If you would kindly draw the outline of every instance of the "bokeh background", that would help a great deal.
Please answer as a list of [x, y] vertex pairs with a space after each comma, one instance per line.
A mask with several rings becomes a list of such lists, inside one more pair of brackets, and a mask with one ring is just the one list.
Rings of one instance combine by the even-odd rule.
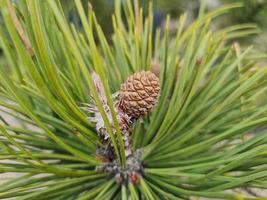
[[[262, 51], [267, 52], [267, 0], [143, 0], [139, 0], [140, 4], [145, 8], [144, 12], [148, 6], [148, 2], [153, 1], [154, 17], [154, 21], [155, 28], [163, 25], [166, 15], [170, 14], [173, 23], [171, 24], [175, 25], [175, 21], [177, 21], [179, 16], [184, 13], [187, 13], [188, 17], [188, 23], [193, 20], [198, 16], [198, 12], [201, 2], [205, 2], [206, 11], [215, 9], [225, 4], [231, 3], [235, 3], [239, 2], [243, 4], [243, 8], [236, 9], [226, 15], [215, 22], [213, 26], [217, 28], [222, 28], [231, 25], [242, 23], [254, 23], [258, 26], [262, 33], [249, 37], [240, 40], [241, 45], [249, 44], [253, 44]], [[102, 26], [106, 35], [111, 37], [112, 29], [111, 16], [113, 12], [114, 0], [82, 0], [85, 10], [88, 6], [88, 1], [90, 2], [97, 14], [98, 21]], [[76, 14], [75, 8], [73, 0], [59, 0], [61, 1], [67, 16], [70, 22], [74, 23], [76, 26], [80, 26], [80, 23]], [[15, 3], [17, 3], [21, 0], [11, 0]], [[0, 17], [0, 24], [2, 23]], [[0, 46], [1, 49], [1, 43]]]
[[[252, 43], [262, 50], [267, 51], [267, 0], [152, 0], [154, 4], [154, 11], [155, 27], [158, 27], [164, 24], [164, 20], [167, 14], [171, 14], [170, 15], [173, 21], [177, 20], [180, 15], [186, 12], [188, 15], [188, 20], [189, 22], [193, 20], [197, 17], [201, 1], [205, 2], [206, 10], [211, 10], [221, 6], [225, 4], [231, 3], [235, 3], [239, 2], [243, 4], [243, 8], [236, 9], [229, 13], [225, 16], [216, 21], [215, 27], [222, 28], [226, 26], [231, 25], [242, 23], [253, 23], [257, 24], [261, 31], [261, 33], [257, 35], [243, 39], [239, 42], [243, 44], [250, 44]], [[97, 14], [98, 19], [104, 30], [107, 35], [112, 34], [111, 15], [113, 11], [114, 0], [90, 0], [92, 5]], [[69, 20], [79, 26], [79, 23], [75, 14], [75, 8], [72, 0], [61, 0], [64, 6], [65, 11], [69, 14]], [[148, 6], [149, 0], [140, 0], [140, 4], [145, 8]], [[83, 0], [86, 9], [88, 0]]]

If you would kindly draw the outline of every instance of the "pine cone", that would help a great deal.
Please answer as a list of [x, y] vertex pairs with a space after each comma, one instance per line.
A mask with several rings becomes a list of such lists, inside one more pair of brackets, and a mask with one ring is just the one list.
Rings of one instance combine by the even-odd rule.
[[149, 71], [140, 71], [142, 72], [138, 72], [127, 78], [126, 83], [122, 84], [121, 89], [119, 93], [120, 101], [120, 107], [125, 113], [131, 117], [136, 119], [149, 113], [157, 102], [159, 95], [160, 88], [159, 85], [159, 80], [157, 76], [151, 72]]

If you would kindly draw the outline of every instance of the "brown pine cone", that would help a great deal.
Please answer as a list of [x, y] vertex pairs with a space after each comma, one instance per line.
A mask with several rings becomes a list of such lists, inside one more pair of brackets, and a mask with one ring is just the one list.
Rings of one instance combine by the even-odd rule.
[[153, 73], [149, 71], [142, 71], [134, 74], [127, 78], [127, 79], [124, 84], [122, 84], [120, 92], [119, 90], [120, 104], [120, 108], [130, 117], [137, 119], [149, 113], [157, 102], [159, 95], [160, 90], [159, 81], [158, 77]]

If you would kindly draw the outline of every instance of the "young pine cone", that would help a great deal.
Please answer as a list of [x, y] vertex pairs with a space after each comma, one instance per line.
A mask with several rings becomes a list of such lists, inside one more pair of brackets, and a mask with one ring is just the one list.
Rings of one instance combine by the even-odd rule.
[[122, 84], [121, 89], [119, 92], [120, 103], [120, 107], [126, 114], [132, 118], [137, 119], [149, 113], [157, 102], [159, 95], [160, 88], [159, 84], [159, 80], [157, 76], [153, 73], [149, 71], [142, 71], [134, 74], [127, 78], [126, 83]]
[[[159, 94], [160, 89], [159, 84], [159, 80], [157, 76], [151, 72], [147, 71], [141, 71], [143, 72], [138, 72], [129, 77], [123, 85], [122, 83], [121, 89], [118, 93], [119, 95], [117, 99], [117, 95], [113, 95], [113, 101], [114, 107], [119, 125], [122, 133], [126, 154], [127, 156], [132, 154], [131, 141], [129, 137], [130, 128], [133, 126], [135, 121], [139, 118], [149, 113], [157, 102]], [[91, 122], [96, 123], [96, 128], [98, 133], [104, 144], [110, 144], [110, 138], [109, 134], [106, 129], [104, 121], [96, 105], [93, 103], [91, 104], [87, 104], [86, 110], [92, 113], [94, 113], [94, 117], [87, 117]], [[100, 78], [96, 73], [92, 73], [92, 78], [96, 88], [103, 107], [109, 122], [111, 124], [114, 134], [116, 131], [113, 122], [111, 111], [107, 103], [107, 97], [106, 99], [104, 88]]]

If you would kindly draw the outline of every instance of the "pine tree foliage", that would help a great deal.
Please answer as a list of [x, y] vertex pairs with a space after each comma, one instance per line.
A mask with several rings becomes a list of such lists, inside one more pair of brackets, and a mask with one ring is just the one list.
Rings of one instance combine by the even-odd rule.
[[[232, 45], [232, 40], [259, 32], [253, 24], [240, 24], [211, 32], [210, 23], [217, 17], [241, 5], [231, 4], [206, 14], [201, 7], [198, 19], [188, 26], [186, 22], [186, 15], [181, 16], [175, 32], [171, 32], [168, 16], [164, 30], [153, 31], [153, 21], [152, 4], [150, 4], [147, 18], [143, 16], [143, 11], [138, 5], [138, 1], [127, 1], [121, 4], [120, 0], [115, 1], [115, 13], [112, 17], [114, 33], [110, 45], [97, 21], [96, 14], [90, 4], [87, 13], [79, 0], [74, 0], [77, 12], [82, 24], [82, 30], [78, 29], [67, 21], [60, 2], [56, 0], [39, 1], [33, 0], [20, 0], [14, 7], [9, 0], [2, 0], [0, 4], [4, 26], [0, 27], [0, 41], [10, 68], [0, 66], [0, 106], [1, 112], [13, 117], [16, 123], [10, 123], [1, 116], [0, 135], [0, 175], [14, 172], [21, 175], [6, 182], [0, 186], [0, 199], [13, 198], [22, 200], [37, 199], [124, 199], [188, 199], [192, 197], [204, 197], [220, 199], [235, 199], [246, 198], [241, 194], [234, 191], [238, 188], [267, 188], [267, 131], [264, 127], [267, 123], [267, 103], [256, 103], [267, 90], [267, 68], [259, 67], [256, 61], [264, 55], [253, 55], [252, 46], [240, 51], [238, 44]], [[133, 73], [144, 70], [151, 70], [155, 62], [160, 66], [160, 82], [161, 92], [158, 103], [152, 113], [136, 123], [131, 133], [134, 149], [141, 152], [143, 171], [142, 177], [137, 182], [131, 181], [118, 185], [115, 177], [99, 170], [104, 163], [95, 156], [98, 148], [103, 146], [93, 123], [88, 120], [91, 115], [80, 109], [84, 104], [89, 103], [92, 96], [107, 128], [118, 161], [123, 170], [126, 164], [125, 150], [112, 101], [112, 94], [120, 89], [120, 85]], [[97, 91], [90, 74], [96, 72], [102, 81], [108, 105], [111, 111], [116, 131], [114, 132], [108, 120]], [[14, 23], [17, 15], [18, 23]]]

